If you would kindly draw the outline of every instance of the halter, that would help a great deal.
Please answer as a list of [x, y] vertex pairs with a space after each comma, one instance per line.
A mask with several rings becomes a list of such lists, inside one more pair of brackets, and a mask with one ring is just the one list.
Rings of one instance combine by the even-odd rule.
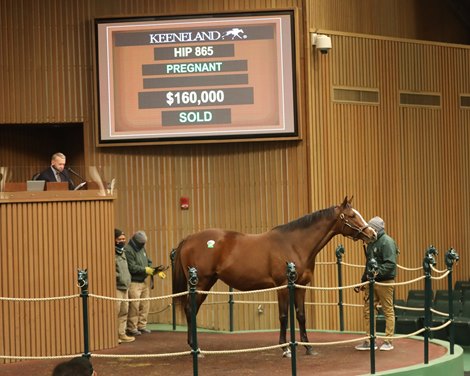
[[368, 239], [372, 238], [363, 231], [370, 226], [366, 225], [362, 227], [359, 227], [355, 225], [350, 223], [343, 213], [342, 212], [339, 216], [343, 223], [343, 229], [345, 225], [346, 226], [356, 231], [356, 234], [352, 236], [346, 236], [356, 241], [357, 241], [361, 233], [365, 235]]

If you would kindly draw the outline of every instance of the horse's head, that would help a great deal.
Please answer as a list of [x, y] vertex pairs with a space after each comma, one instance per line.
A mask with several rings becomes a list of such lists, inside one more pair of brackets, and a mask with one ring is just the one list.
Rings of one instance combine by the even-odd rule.
[[365, 242], [370, 242], [376, 240], [377, 234], [374, 229], [371, 228], [358, 211], [351, 206], [352, 197], [350, 199], [346, 196], [342, 204], [336, 207], [338, 221], [336, 225], [337, 232], [356, 241], [360, 239]]

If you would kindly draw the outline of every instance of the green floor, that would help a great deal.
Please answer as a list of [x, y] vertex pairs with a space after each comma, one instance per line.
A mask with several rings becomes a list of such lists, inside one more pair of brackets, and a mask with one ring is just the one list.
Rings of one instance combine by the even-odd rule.
[[464, 357], [463, 355], [464, 361], [464, 371], [466, 372], [470, 372], [470, 347], [466, 346], [468, 347], [463, 347], [464, 351]]

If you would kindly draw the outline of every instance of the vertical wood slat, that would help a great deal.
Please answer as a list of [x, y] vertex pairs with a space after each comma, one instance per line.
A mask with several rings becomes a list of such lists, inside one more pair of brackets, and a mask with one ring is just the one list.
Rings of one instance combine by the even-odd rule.
[[[114, 256], [112, 242], [112, 232], [114, 224], [114, 204], [112, 199], [102, 199], [87, 201], [17, 202], [13, 200], [0, 202], [0, 266], [2, 278], [0, 289], [0, 297], [29, 298], [54, 297], [77, 294], [81, 291], [77, 288], [77, 269], [88, 267], [91, 287], [96, 294], [110, 296], [114, 296]], [[0, 349], [4, 355], [23, 356], [67, 355], [83, 352], [83, 344], [81, 304], [80, 298], [40, 302], [0, 301], [0, 310], [2, 317], [2, 334], [0, 338]], [[114, 317], [115, 312], [113, 302], [90, 299], [90, 349], [109, 348], [116, 344], [117, 336], [113, 320], [108, 320], [107, 317]]]

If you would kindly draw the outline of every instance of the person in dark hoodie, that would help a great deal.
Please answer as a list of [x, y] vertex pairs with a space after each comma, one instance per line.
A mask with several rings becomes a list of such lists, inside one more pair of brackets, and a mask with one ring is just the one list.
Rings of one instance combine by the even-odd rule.
[[[395, 326], [395, 317], [393, 301], [394, 286], [397, 262], [396, 261], [399, 251], [395, 241], [385, 231], [385, 224], [382, 218], [376, 216], [370, 220], [368, 224], [377, 232], [377, 239], [367, 245], [366, 252], [367, 261], [373, 258], [377, 261], [378, 271], [374, 281], [381, 283], [374, 283], [374, 308], [380, 303], [385, 317], [385, 334], [387, 338], [380, 347], [380, 351], [386, 351], [393, 350], [392, 338], [394, 334]], [[369, 286], [367, 285], [364, 290], [364, 308], [363, 310], [366, 335], [370, 336], [370, 320], [369, 297]], [[356, 346], [356, 350], [370, 350], [370, 344], [368, 340], [363, 343]], [[367, 281], [367, 275], [365, 271], [362, 277], [362, 282]]]
[[[145, 246], [147, 241], [147, 237], [144, 231], [137, 231], [130, 240], [124, 247], [129, 269], [131, 276], [131, 283], [129, 289], [129, 299], [135, 299], [148, 298], [150, 294], [148, 285], [146, 282], [147, 276], [154, 276], [155, 270], [151, 267], [152, 261], [148, 258]], [[132, 336], [137, 336], [143, 334], [152, 332], [146, 328], [150, 304], [148, 300], [130, 302], [127, 323], [127, 335]]]
[[52, 376], [96, 376], [97, 372], [94, 370], [89, 358], [83, 356], [79, 356], [63, 362], [56, 365], [52, 372]]
[[[123, 231], [119, 229], [115, 229], [115, 254], [116, 276], [116, 297], [120, 299], [128, 299], [128, 292], [131, 282], [131, 275], [128, 268], [127, 258], [124, 251], [124, 247], [126, 243], [126, 237]], [[117, 301], [116, 306], [118, 322], [118, 342], [121, 343], [131, 342], [135, 341], [135, 337], [129, 336], [126, 335], [126, 330], [128, 313], [129, 301]]]

